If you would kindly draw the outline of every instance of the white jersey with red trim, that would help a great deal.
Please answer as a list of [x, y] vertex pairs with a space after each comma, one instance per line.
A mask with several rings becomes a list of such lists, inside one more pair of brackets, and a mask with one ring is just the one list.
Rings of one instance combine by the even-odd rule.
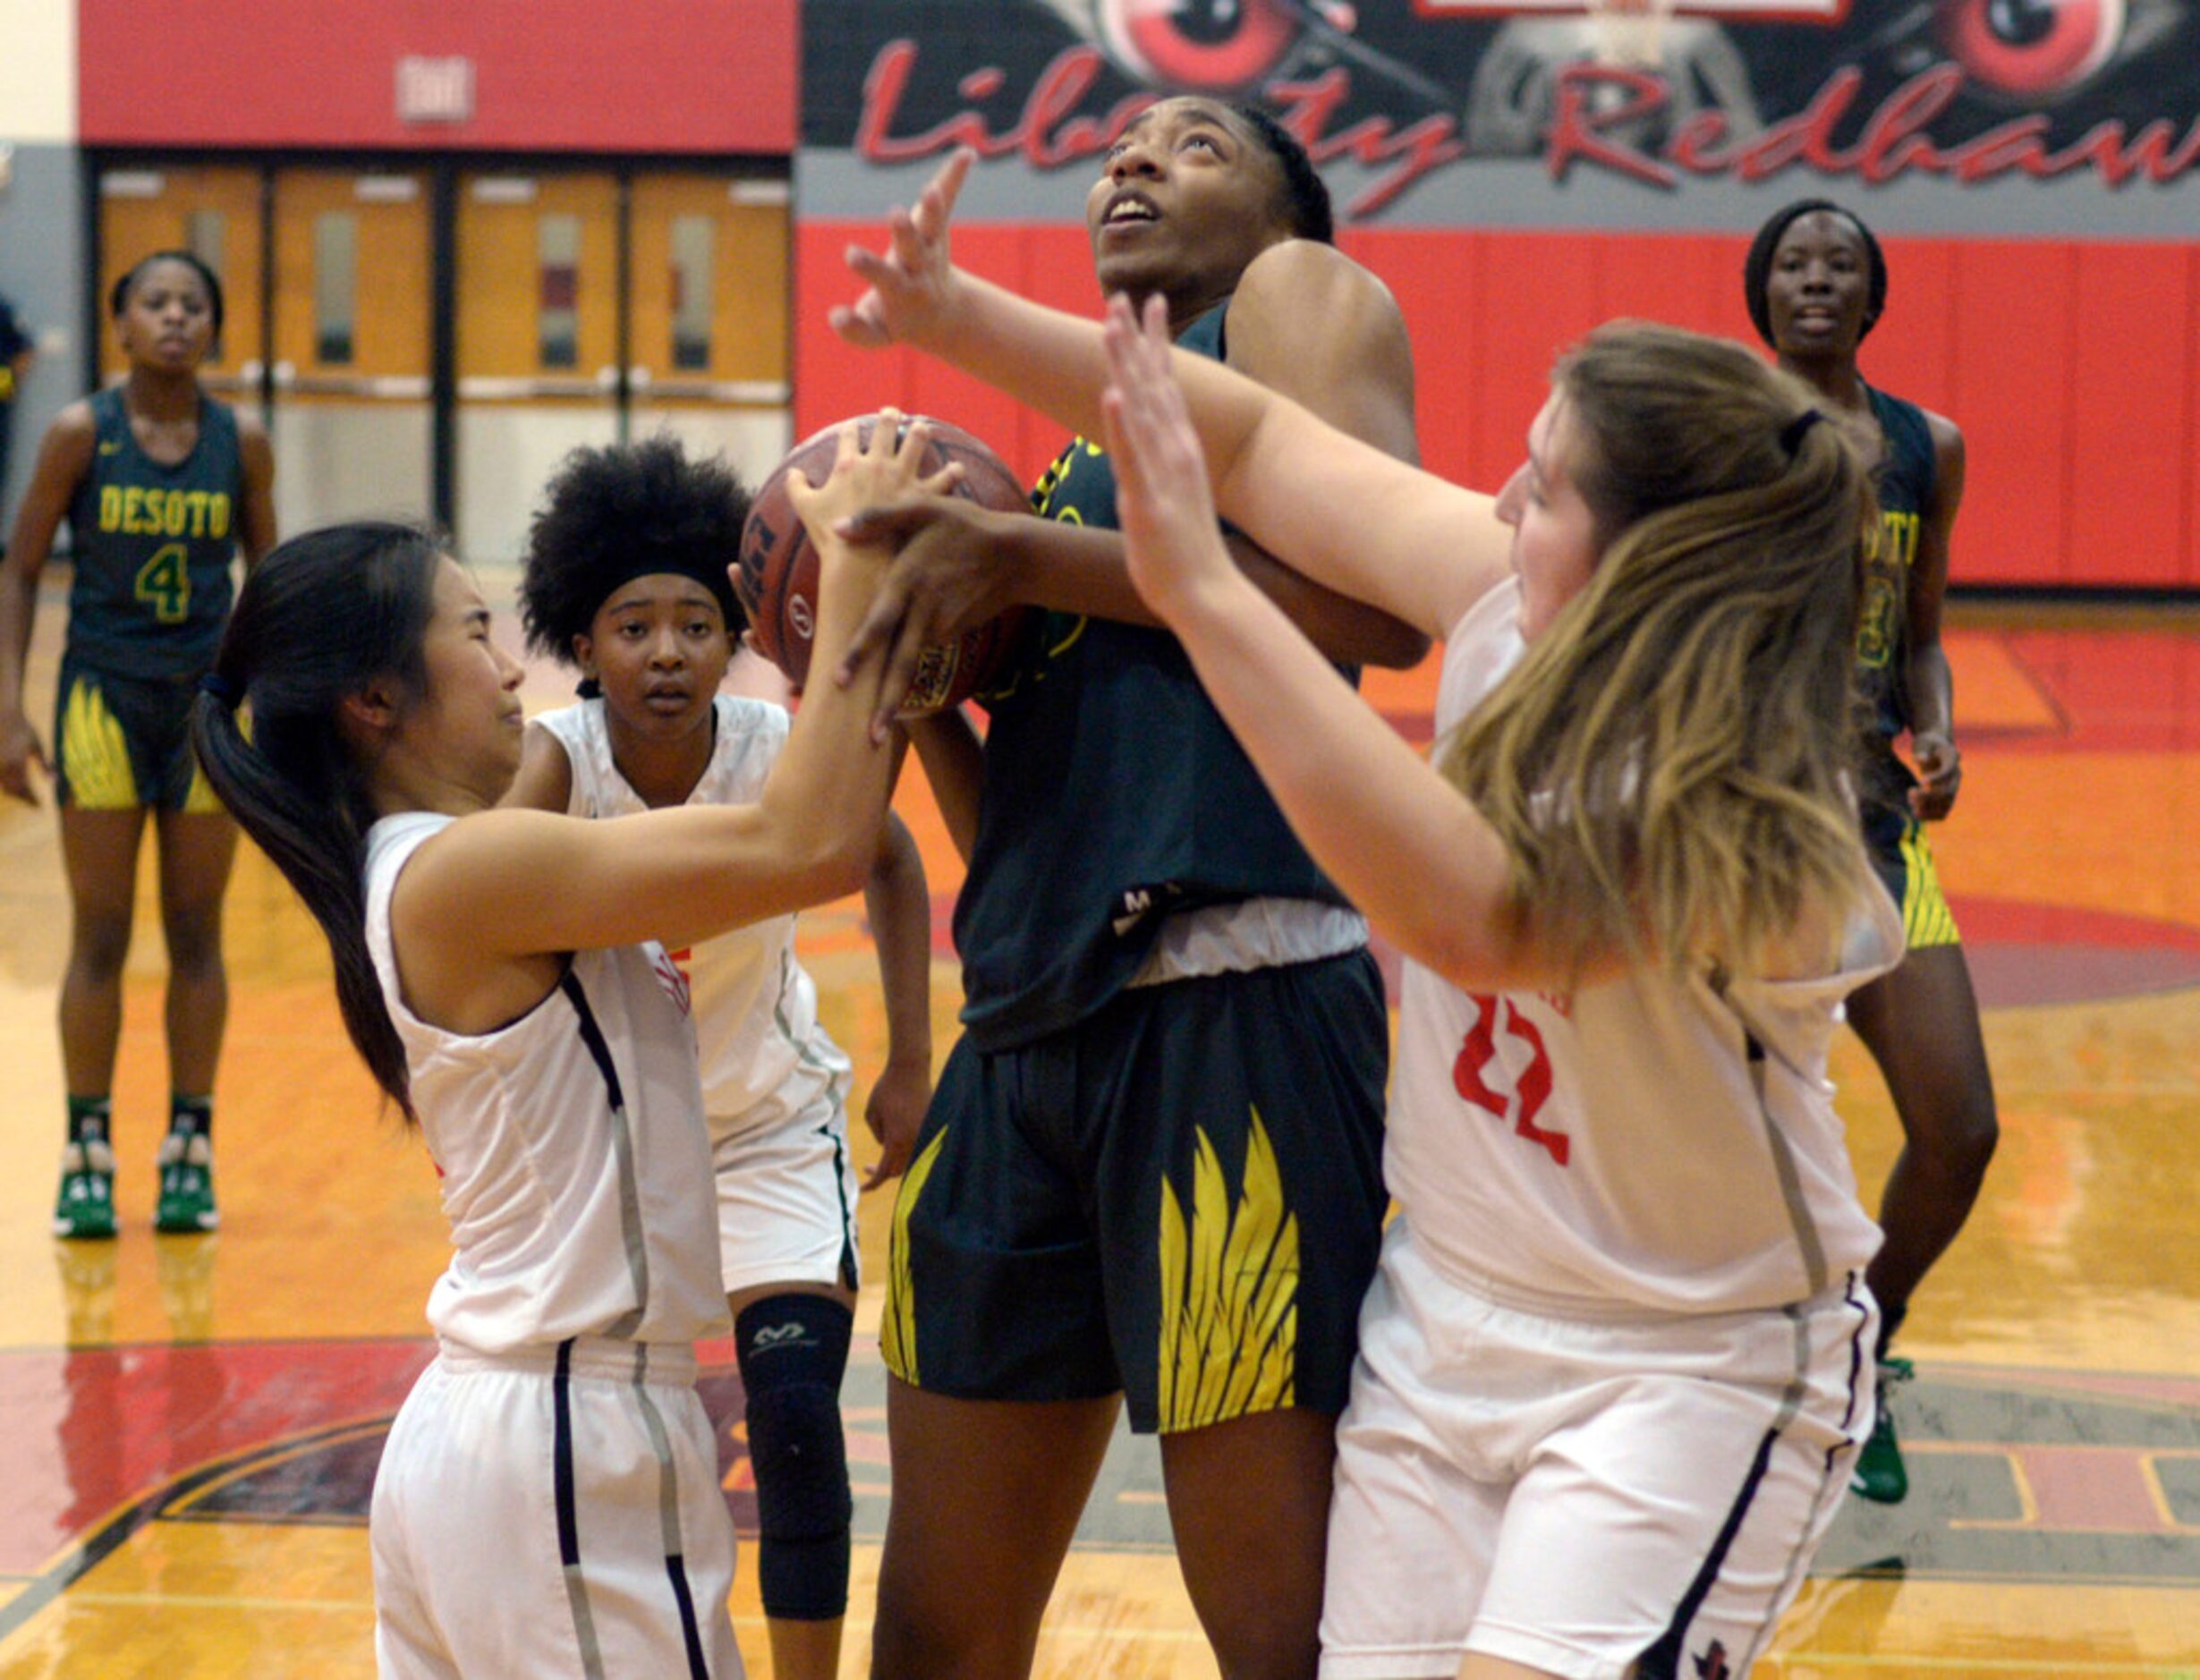
[[490, 1355], [582, 1336], [684, 1344], [727, 1327], [718, 1261], [710, 1153], [703, 1122], [684, 978], [654, 943], [575, 953], [562, 981], [518, 1020], [488, 1034], [457, 1034], [420, 1021], [404, 1004], [392, 941], [390, 906], [395, 882], [416, 850], [454, 819], [419, 811], [378, 821], [369, 835], [364, 871], [367, 939], [385, 998], [407, 1056], [412, 1101], [425, 1141], [442, 1174], [442, 1200], [455, 1253], [429, 1295], [428, 1319], [445, 1339]]
[[[1757, 1310], [1815, 1297], [1871, 1258], [1881, 1235], [1861, 1205], [1825, 1065], [1846, 995], [1901, 958], [1900, 921], [1882, 892], [1874, 892], [1824, 974], [1780, 981], [1718, 974], [1708, 963], [1680, 978], [1640, 969], [1569, 995], [1525, 990], [1472, 996], [1415, 963], [1406, 965], [1385, 1173], [1415, 1242], [1441, 1269], [1489, 1299], [1556, 1316], [1600, 1318]], [[1508, 582], [1476, 602], [1448, 638], [1435, 720], [1439, 737], [1466, 716], [1522, 656], [1516, 583]]]
[[[673, 955], [691, 979], [705, 1103], [715, 1135], [749, 1130], [799, 1112], [832, 1082], [849, 1078], [850, 1062], [818, 1024], [814, 985], [794, 957], [794, 915], [767, 919], [704, 940]], [[685, 803], [693, 807], [754, 803], [787, 740], [791, 720], [784, 708], [761, 700], [722, 694], [715, 698], [713, 755]], [[593, 818], [628, 815], [649, 809], [616, 766], [600, 697], [534, 717], [564, 746], [571, 770], [570, 814]]]

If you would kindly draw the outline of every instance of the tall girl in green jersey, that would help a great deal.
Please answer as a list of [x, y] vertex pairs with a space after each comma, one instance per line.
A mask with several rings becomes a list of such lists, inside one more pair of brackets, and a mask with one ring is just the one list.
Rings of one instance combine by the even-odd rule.
[[[1910, 1375], [1909, 1362], [1888, 1354], [1916, 1286], [1965, 1225], [1999, 1140], [1996, 1105], [1971, 978], [1922, 827], [1949, 816], [1960, 784], [1949, 669], [1940, 641], [1941, 607], [1949, 575], [1950, 538], [1965, 481], [1965, 441], [1954, 422], [1868, 385], [1858, 367], [1859, 345], [1884, 310], [1889, 277], [1877, 240], [1856, 215], [1826, 199], [1804, 199], [1782, 208], [1759, 229], [1745, 263], [1745, 295], [1755, 326], [1785, 369], [1809, 383], [1829, 410], [1851, 423], [1873, 462], [1881, 519], [1867, 563], [1859, 627], [1858, 687], [1866, 711], [1861, 784], [1864, 836], [1874, 867], [1903, 911], [1908, 953], [1898, 967], [1854, 993], [1847, 1017], [1884, 1074], [1904, 1134], [1904, 1146], [1885, 1187], [1879, 1215], [1886, 1239], [1865, 1275], [1882, 1311], [1879, 1421], [1854, 1472], [1855, 1491], [1882, 1504], [1902, 1500], [1908, 1486], [1886, 1391]], [[1896, 754], [1906, 734], [1915, 770]]]
[[[109, 308], [130, 369], [123, 381], [64, 408], [47, 430], [0, 571], [0, 793], [35, 803], [31, 764], [52, 774], [72, 910], [71, 949], [59, 1007], [69, 1118], [54, 1229], [68, 1238], [111, 1238], [115, 1233], [110, 1095], [121, 1025], [123, 965], [131, 942], [138, 855], [149, 811], [157, 840], [163, 924], [169, 962], [166, 1025], [173, 1097], [169, 1129], [160, 1150], [156, 1227], [173, 1233], [209, 1232], [217, 1223], [211, 1169], [211, 1095], [228, 1004], [220, 940], [222, 904], [233, 863], [236, 831], [199, 771], [187, 731], [194, 685], [210, 664], [233, 600], [232, 562], [241, 551], [248, 568], [275, 544], [272, 454], [264, 428], [206, 395], [197, 376], [222, 327], [222, 293], [215, 274], [189, 252], [162, 250], [140, 260], [115, 284]], [[50, 760], [24, 708], [24, 676], [38, 580], [64, 516], [72, 532], [73, 578]]]

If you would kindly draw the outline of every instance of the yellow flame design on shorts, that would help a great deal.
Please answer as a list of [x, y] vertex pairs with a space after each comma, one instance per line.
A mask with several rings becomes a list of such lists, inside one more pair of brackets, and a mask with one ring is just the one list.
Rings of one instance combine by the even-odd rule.
[[1938, 878], [1936, 864], [1921, 827], [1913, 822], [1907, 827], [1899, 844], [1905, 864], [1906, 889], [1903, 911], [1907, 945], [1911, 949], [1960, 944], [1957, 927]]
[[881, 1321], [880, 1357], [892, 1374], [913, 1386], [919, 1386], [914, 1297], [908, 1250], [907, 1226], [909, 1217], [939, 1155], [949, 1129], [944, 1127], [908, 1167], [898, 1192], [891, 1226], [887, 1298]]
[[1272, 1146], [1256, 1108], [1252, 1113], [1243, 1188], [1234, 1206], [1219, 1158], [1205, 1130], [1198, 1131], [1193, 1205], [1188, 1215], [1170, 1185], [1163, 1186], [1160, 1239], [1161, 1289], [1158, 1387], [1159, 1427], [1165, 1432], [1191, 1429], [1294, 1404], [1296, 1299], [1300, 1273], [1298, 1226], [1287, 1209]]
[[100, 689], [80, 678], [72, 687], [63, 716], [59, 750], [72, 806], [87, 810], [120, 810], [134, 809], [140, 804], [123, 728], [106, 706]]

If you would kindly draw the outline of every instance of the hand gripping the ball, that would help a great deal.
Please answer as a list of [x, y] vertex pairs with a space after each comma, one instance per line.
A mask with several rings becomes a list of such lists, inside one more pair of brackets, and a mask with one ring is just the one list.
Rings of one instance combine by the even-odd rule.
[[[788, 496], [791, 478], [818, 479], [838, 447], [837, 428], [821, 431], [796, 446], [758, 490], [743, 536], [735, 588], [749, 616], [752, 644], [799, 686], [807, 681], [814, 628], [817, 575], [816, 548]], [[888, 712], [909, 717], [926, 715], [977, 693], [1002, 661], [1024, 619], [1021, 611], [1002, 614], [997, 602], [990, 611], [931, 637], [896, 640], [882, 694]], [[865, 505], [893, 510], [931, 508], [1024, 514], [1029, 511], [1024, 490], [1006, 464], [981, 440], [943, 420], [927, 420], [926, 479], [895, 495], [880, 495]], [[907, 534], [897, 517], [871, 525], [852, 519], [843, 524], [844, 539], [897, 547]], [[871, 437], [871, 420], [867, 417], [855, 423], [862, 438]], [[891, 619], [900, 624], [906, 614], [896, 606]], [[905, 570], [898, 562], [890, 576]]]

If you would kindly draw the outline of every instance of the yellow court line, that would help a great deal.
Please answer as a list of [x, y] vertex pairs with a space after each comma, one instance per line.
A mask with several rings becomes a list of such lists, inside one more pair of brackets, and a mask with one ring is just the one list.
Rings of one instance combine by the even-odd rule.
[[66, 1607], [81, 1608], [89, 1606], [169, 1609], [226, 1609], [281, 1611], [314, 1610], [344, 1614], [372, 1614], [375, 1607], [371, 1597], [362, 1599], [293, 1599], [215, 1595], [171, 1591], [154, 1592], [122, 1592], [71, 1588], [56, 1597], [47, 1610]]

